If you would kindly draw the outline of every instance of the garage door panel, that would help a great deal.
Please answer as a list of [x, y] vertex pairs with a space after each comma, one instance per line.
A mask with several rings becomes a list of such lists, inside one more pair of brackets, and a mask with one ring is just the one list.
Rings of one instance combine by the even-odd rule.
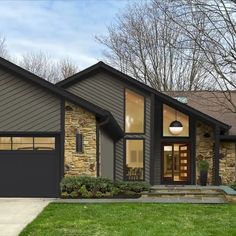
[[59, 156], [57, 151], [37, 151], [17, 152], [11, 151], [13, 152], [0, 152], [0, 196], [27, 197], [54, 197], [58, 196], [59, 192]]

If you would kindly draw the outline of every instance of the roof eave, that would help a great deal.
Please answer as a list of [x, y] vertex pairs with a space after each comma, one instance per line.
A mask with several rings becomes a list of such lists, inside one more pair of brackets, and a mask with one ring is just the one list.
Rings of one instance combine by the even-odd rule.
[[216, 119], [208, 115], [203, 113], [200, 111], [180, 102], [173, 98], [152, 88], [145, 84], [135, 79], [108, 65], [101, 61], [84, 70], [56, 84], [58, 86], [65, 88], [89, 75], [91, 73], [99, 71], [103, 69], [124, 80], [148, 92], [153, 93], [165, 101], [171, 103], [171, 104], [183, 109], [185, 111], [192, 113], [198, 117], [202, 119], [207, 121], [212, 124], [219, 125], [222, 130], [227, 131], [231, 128], [231, 126]]
[[29, 81], [42, 87], [47, 89], [56, 95], [76, 104], [81, 107], [94, 114], [98, 118], [102, 120], [102, 119], [106, 119], [107, 115], [108, 116], [110, 117], [111, 127], [113, 127], [114, 128], [110, 130], [114, 130], [118, 132], [115, 136], [113, 132], [114, 131], [109, 131], [109, 129], [106, 130], [109, 132], [116, 138], [121, 136], [121, 129], [116, 121], [112, 115], [107, 111], [71, 93], [59, 87], [32, 73], [20, 67], [5, 59], [0, 57], [0, 65], [5, 69], [16, 75], [28, 80]]

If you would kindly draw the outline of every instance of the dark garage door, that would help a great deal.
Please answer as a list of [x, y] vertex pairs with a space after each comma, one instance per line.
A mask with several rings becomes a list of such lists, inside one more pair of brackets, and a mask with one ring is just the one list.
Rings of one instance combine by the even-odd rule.
[[[14, 144], [14, 138], [0, 138], [1, 143], [0, 146], [1, 149], [5, 149], [10, 148], [4, 141], [7, 142], [11, 141], [11, 145], [11, 150], [0, 150], [0, 197], [54, 197], [58, 196], [59, 190], [59, 153], [56, 147], [56, 143], [49, 145], [54, 145], [52, 149], [45, 147], [46, 145], [39, 140], [41, 139], [33, 138], [33, 139], [40, 143], [38, 144], [33, 144], [33, 149], [30, 144]], [[21, 140], [32, 140], [25, 137]], [[19, 141], [18, 136], [15, 140]]]

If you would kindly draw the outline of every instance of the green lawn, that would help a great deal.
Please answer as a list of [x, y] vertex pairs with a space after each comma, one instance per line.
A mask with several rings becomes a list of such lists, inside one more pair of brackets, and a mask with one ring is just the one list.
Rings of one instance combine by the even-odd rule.
[[29, 225], [26, 228], [19, 236], [29, 235], [36, 236], [40, 235], [45, 236], [59, 236], [64, 235], [73, 236], [114, 236], [118, 235], [127, 236], [168, 236], [228, 236], [232, 236], [236, 235], [236, 204], [212, 205], [178, 204], [123, 203], [107, 204], [68, 204], [52, 203]]

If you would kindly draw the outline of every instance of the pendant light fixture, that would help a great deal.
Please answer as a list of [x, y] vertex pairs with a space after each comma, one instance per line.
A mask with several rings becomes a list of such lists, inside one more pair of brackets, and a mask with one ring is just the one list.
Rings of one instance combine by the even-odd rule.
[[169, 126], [169, 130], [171, 134], [175, 135], [179, 135], [183, 130], [183, 126], [181, 122], [177, 120], [177, 110], [175, 110], [175, 121], [171, 122]]

